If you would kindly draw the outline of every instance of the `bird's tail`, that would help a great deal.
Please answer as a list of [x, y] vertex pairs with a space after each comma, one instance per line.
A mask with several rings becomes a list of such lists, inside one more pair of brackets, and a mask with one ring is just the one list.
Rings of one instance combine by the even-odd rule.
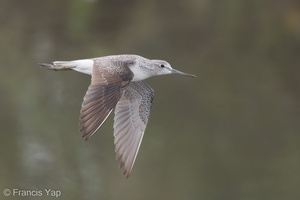
[[46, 69], [58, 71], [68, 70], [72, 70], [76, 71], [90, 75], [92, 74], [93, 64], [94, 66], [94, 61], [91, 59], [82, 59], [82, 60], [64, 61], [56, 61], [52, 63], [54, 64], [40, 63], [39, 62], [39, 66]]
[[71, 70], [76, 67], [76, 64], [73, 63], [69, 61], [56, 61], [54, 62], [52, 63], [54, 64], [43, 63], [39, 63], [38, 65], [43, 68], [51, 70], [59, 71], [66, 70]]

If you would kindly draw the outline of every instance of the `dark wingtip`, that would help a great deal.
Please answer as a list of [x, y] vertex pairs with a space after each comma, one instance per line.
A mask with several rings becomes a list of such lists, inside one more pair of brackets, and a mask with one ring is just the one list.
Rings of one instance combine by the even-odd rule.
[[126, 170], [123, 171], [123, 175], [127, 180], [129, 178], [130, 174], [131, 173]]
[[83, 135], [82, 137], [86, 142], [89, 138]]
[[92, 135], [87, 133], [83, 133], [82, 136], [82, 138], [86, 141], [90, 139]]

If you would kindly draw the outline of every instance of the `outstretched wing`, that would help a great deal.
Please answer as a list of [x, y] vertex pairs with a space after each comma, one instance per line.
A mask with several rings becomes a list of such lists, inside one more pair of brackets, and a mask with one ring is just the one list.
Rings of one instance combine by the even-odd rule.
[[98, 130], [105, 121], [111, 112], [115, 107], [122, 95], [124, 90], [126, 89], [133, 77], [133, 73], [131, 71], [128, 66], [129, 61], [121, 61], [99, 62], [94, 61], [94, 64], [92, 74], [91, 83], [85, 96], [82, 105], [80, 112], [80, 119], [79, 121], [80, 129], [83, 133], [82, 137], [87, 140]]
[[125, 90], [121, 98], [117, 104], [115, 111], [114, 124], [115, 147], [116, 157], [120, 162], [120, 167], [123, 171], [123, 175], [128, 178], [130, 173], [132, 169], [137, 155], [150, 114], [150, 110], [152, 102], [154, 96], [154, 92], [152, 88], [147, 84], [143, 81], [139, 81], [130, 83], [129, 87]]

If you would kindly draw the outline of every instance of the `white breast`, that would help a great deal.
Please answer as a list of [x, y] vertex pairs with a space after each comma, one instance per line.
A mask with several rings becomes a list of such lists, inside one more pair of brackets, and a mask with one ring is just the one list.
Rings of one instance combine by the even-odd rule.
[[130, 70], [133, 72], [134, 76], [132, 80], [133, 82], [136, 81], [140, 81], [148, 78], [152, 75], [148, 73], [146, 73], [148, 72], [144, 70], [140, 67], [136, 65], [132, 65], [134, 66], [130, 66]]

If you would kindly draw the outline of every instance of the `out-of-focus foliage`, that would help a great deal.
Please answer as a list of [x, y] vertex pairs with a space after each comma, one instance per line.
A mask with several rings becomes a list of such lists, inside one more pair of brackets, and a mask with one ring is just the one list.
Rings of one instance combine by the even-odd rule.
[[[1, 131], [0, 154], [0, 197], [4, 188], [33, 189], [58, 189], [63, 193], [61, 199], [224, 199], [275, 199], [300, 199], [300, 76], [299, 58], [300, 48], [300, 3], [295, 0], [210, 1], [206, 0], [180, 1], [162, 0], [144, 1], [91, 0], [48, 0], [44, 1], [30, 0], [2, 0], [0, 4], [0, 93], [0, 121]], [[198, 75], [198, 79], [176, 76], [155, 77], [147, 81], [156, 91], [150, 121], [132, 175], [128, 180], [122, 177], [114, 154], [112, 116], [92, 139], [86, 142], [81, 139], [77, 124], [81, 102], [90, 81], [90, 76], [73, 72], [54, 72], [38, 68], [37, 63], [58, 60], [69, 60], [125, 53], [137, 54], [150, 58], [166, 59], [177, 69]], [[21, 199], [32, 199], [28, 196]], [[43, 194], [43, 199], [49, 198]]]

